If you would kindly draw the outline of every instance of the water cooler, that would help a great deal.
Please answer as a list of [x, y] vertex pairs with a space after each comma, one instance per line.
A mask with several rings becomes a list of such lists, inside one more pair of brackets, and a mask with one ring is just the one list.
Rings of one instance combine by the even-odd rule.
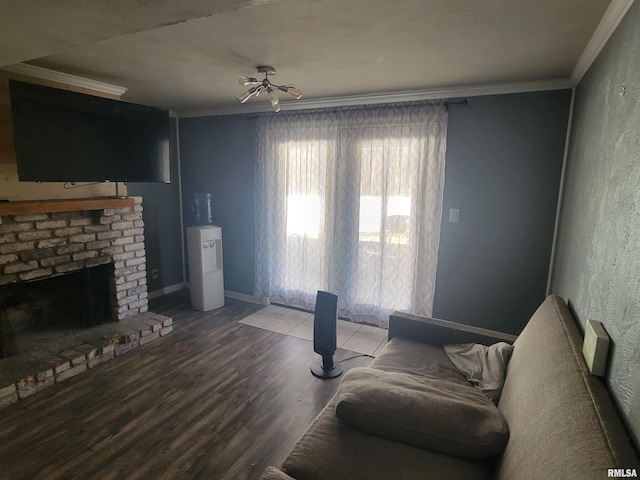
[[194, 309], [206, 311], [220, 307], [224, 305], [224, 292], [222, 250], [222, 234], [221, 227], [212, 225], [187, 227], [187, 240], [191, 302]]

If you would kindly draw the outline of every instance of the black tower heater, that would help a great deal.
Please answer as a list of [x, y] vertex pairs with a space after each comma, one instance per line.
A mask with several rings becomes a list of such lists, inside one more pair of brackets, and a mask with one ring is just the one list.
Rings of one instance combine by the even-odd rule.
[[343, 372], [343, 367], [338, 363], [334, 363], [333, 358], [337, 344], [337, 306], [338, 296], [328, 292], [318, 291], [316, 299], [314, 319], [314, 351], [322, 356], [322, 359], [315, 362], [311, 367], [311, 371], [314, 376], [324, 379], [339, 377]]

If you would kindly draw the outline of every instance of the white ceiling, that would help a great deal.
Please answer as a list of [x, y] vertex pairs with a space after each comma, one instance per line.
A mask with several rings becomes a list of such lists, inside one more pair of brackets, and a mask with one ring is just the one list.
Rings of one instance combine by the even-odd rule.
[[[123, 100], [168, 108], [177, 112], [241, 110], [235, 96], [247, 89], [236, 82], [239, 74], [258, 76], [254, 67], [267, 64], [278, 68], [272, 82], [297, 85], [304, 93], [303, 101], [316, 103], [339, 97], [356, 97], [392, 93], [453, 91], [460, 87], [546, 82], [567, 84], [610, 4], [630, 4], [630, 0], [368, 0], [95, 0], [0, 0], [0, 68], [21, 62], [128, 88]], [[250, 98], [246, 108], [268, 107], [267, 98]], [[297, 100], [282, 98], [283, 111]]]

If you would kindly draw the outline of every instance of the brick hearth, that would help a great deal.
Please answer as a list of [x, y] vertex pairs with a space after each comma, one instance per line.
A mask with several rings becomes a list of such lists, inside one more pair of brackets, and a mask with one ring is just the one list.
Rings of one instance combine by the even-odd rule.
[[88, 329], [58, 333], [50, 333], [32, 336], [28, 341], [39, 346], [39, 350], [33, 350], [28, 354], [13, 356], [0, 360], [0, 409], [39, 392], [48, 387], [82, 373], [100, 364], [167, 335], [173, 331], [173, 323], [172, 318], [149, 312], [117, 322], [107, 323]]

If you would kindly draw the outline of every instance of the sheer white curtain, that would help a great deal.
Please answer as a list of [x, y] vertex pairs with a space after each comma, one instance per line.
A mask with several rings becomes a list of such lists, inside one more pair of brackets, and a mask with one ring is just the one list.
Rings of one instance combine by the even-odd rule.
[[318, 114], [263, 116], [258, 120], [258, 160], [256, 174], [256, 295], [281, 303], [313, 309], [317, 290], [327, 289], [329, 282], [329, 258], [327, 254], [333, 249], [336, 160], [336, 126], [335, 117], [331, 112]]
[[447, 115], [443, 103], [438, 103], [351, 108], [333, 112], [280, 114], [261, 117], [258, 123], [258, 161], [256, 175], [256, 294], [274, 301], [313, 309], [316, 290], [328, 290], [340, 295], [339, 313], [356, 321], [374, 323], [385, 327], [391, 311], [400, 310], [426, 315], [431, 315], [435, 282], [444, 179]]

